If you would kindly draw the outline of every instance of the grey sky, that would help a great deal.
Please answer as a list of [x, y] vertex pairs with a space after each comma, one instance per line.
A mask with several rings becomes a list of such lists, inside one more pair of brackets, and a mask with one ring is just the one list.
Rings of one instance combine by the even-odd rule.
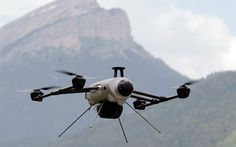
[[[149, 0], [98, 0], [103, 7], [108, 8], [119, 7], [126, 10], [130, 20], [133, 35], [135, 40], [142, 45], [155, 56], [164, 59], [165, 62], [173, 68], [191, 77], [196, 78], [204, 76], [212, 72], [224, 70], [236, 70], [236, 27], [235, 11], [236, 2], [232, 0]], [[13, 0], [0, 0], [0, 25], [16, 18], [35, 8], [51, 0], [23, 0], [19, 1]]]

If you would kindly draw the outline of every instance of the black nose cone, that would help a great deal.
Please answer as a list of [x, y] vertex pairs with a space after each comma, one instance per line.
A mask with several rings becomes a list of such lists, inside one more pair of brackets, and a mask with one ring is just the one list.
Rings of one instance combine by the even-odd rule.
[[123, 80], [119, 82], [118, 87], [118, 92], [123, 96], [129, 96], [133, 91], [133, 87], [132, 83], [128, 81]]

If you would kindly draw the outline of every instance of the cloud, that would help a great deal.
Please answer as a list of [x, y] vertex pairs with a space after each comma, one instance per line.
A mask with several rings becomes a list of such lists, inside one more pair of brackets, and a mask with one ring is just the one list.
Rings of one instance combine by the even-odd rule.
[[9, 20], [13, 20], [14, 18], [2, 16], [0, 14], [0, 27], [8, 22]]
[[223, 64], [225, 65], [225, 69], [231, 69], [236, 70], [236, 38], [233, 37], [230, 43], [230, 46], [228, 52], [226, 52], [223, 54], [222, 55], [222, 59], [224, 62]]
[[[137, 38], [141, 44], [147, 45], [145, 47], [149, 49], [155, 56], [160, 57], [169, 65], [182, 73], [186, 74], [191, 77], [196, 77], [205, 76], [211, 72], [213, 72], [226, 69], [225, 61], [222, 58], [222, 54], [223, 54], [229, 51], [232, 39], [230, 35], [229, 31], [224, 21], [216, 17], [203, 16], [186, 11], [175, 9], [173, 9], [166, 12], [164, 12], [155, 17], [152, 21], [146, 22], [152, 24], [152, 26], [146, 27], [145, 31], [150, 32], [147, 39], [141, 38]], [[142, 32], [136, 36], [143, 36], [145, 32]]]
[[99, 0], [103, 3], [106, 3], [104, 7], [114, 7], [114, 5], [124, 8], [129, 16], [132, 28], [132, 33], [135, 40], [154, 55], [161, 58], [169, 65], [176, 70], [193, 78], [198, 78], [206, 75], [212, 72], [231, 69], [236, 69], [236, 64], [234, 55], [236, 55], [233, 48], [236, 45], [234, 37], [232, 36], [228, 27], [224, 20], [216, 16], [209, 16], [203, 13], [197, 13], [190, 10], [185, 10], [178, 7], [175, 0], [164, 1], [164, 0], [149, 1], [149, 3], [145, 1], [132, 1], [127, 2], [122, 0], [118, 2], [111, 0], [109, 1], [109, 5], [105, 1], [107, 0]]

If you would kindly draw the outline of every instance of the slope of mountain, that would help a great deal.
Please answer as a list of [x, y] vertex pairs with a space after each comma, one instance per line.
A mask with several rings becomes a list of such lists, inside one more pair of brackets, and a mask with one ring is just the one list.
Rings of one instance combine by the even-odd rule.
[[2, 48], [6, 46], [12, 42], [16, 41], [21, 38], [25, 36], [33, 31], [43, 27], [44, 26], [55, 23], [55, 22], [69, 17], [78, 16], [100, 8], [97, 3], [96, 0], [78, 0], [80, 1], [72, 0], [65, 1], [63, 0], [57, 0], [34, 11], [29, 13], [21, 18], [8, 24], [0, 29], [0, 48]]
[[[83, 75], [94, 76], [100, 80], [114, 76], [111, 69], [112, 66], [123, 66], [128, 67], [124, 74], [135, 83], [135, 88], [158, 94], [172, 94], [169, 87], [177, 85], [184, 82], [188, 79], [170, 68], [161, 60], [153, 57], [138, 44], [133, 39], [130, 33], [130, 28], [128, 19], [124, 11], [120, 9], [116, 9], [106, 10], [100, 7], [95, 0], [57, 0], [24, 16], [0, 28], [0, 97], [1, 101], [0, 106], [1, 125], [0, 146], [31, 146], [52, 140], [57, 136], [59, 129], [63, 128], [80, 112], [88, 105], [81, 95], [60, 96], [55, 98], [47, 99], [41, 104], [31, 102], [28, 93], [16, 93], [15, 90], [22, 89], [36, 88], [51, 85], [63, 85], [67, 86], [71, 84], [71, 78], [64, 77], [53, 72], [56, 70], [64, 69], [79, 73]], [[80, 129], [88, 126], [88, 122], [95, 113], [80, 121]], [[89, 80], [88, 84], [96, 81]]]
[[[127, 48], [134, 49], [133, 45], [134, 43], [130, 34], [130, 30], [128, 20], [125, 13], [119, 9], [105, 10], [99, 7], [94, 0], [84, 1], [80, 0], [80, 1], [71, 0], [67, 2], [69, 6], [65, 5], [65, 1], [56, 1], [47, 6], [35, 11], [33, 17], [28, 14], [20, 19], [15, 21], [10, 24], [3, 27], [0, 31], [0, 53], [1, 57], [0, 65], [17, 60], [14, 58], [20, 59], [26, 55], [33, 57], [37, 54], [41, 55], [41, 54], [51, 56], [59, 53], [66, 54], [70, 56], [74, 55], [75, 56], [79, 54], [83, 48], [80, 47], [84, 44], [82, 40], [91, 39], [100, 39], [110, 41], [116, 41], [118, 42]], [[57, 6], [53, 10], [43, 13], [39, 13], [45, 9], [50, 9], [53, 5]], [[60, 5], [65, 6], [65, 8], [61, 9]], [[148, 53], [144, 52], [138, 54], [146, 54]], [[44, 57], [39, 59], [45, 60]], [[60, 14], [67, 14], [65, 16]], [[71, 8], [73, 5], [75, 8]], [[111, 48], [110, 50], [116, 50]], [[89, 52], [87, 49], [85, 52]]]
[[224, 147], [222, 146], [227, 147], [234, 147], [236, 144], [236, 131], [233, 132], [233, 133], [229, 135], [222, 141], [218, 143], [218, 146], [220, 147]]

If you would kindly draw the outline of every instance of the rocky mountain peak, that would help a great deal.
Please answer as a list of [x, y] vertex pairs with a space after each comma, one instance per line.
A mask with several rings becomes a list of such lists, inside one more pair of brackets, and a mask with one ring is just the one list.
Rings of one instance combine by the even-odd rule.
[[[35, 55], [39, 55], [38, 60], [52, 59], [57, 58], [59, 53], [70, 56], [79, 56], [83, 51], [87, 54], [100, 55], [104, 58], [110, 57], [116, 54], [120, 54], [125, 57], [127, 50], [143, 56], [149, 56], [149, 54], [138, 46], [133, 40], [128, 18], [125, 12], [120, 9], [104, 9], [99, 6], [96, 0], [56, 0], [31, 12], [20, 18], [0, 28], [0, 57], [1, 55], [0, 64], [10, 63], [15, 61], [16, 59], [21, 60]], [[103, 47], [99, 47], [100, 44]], [[95, 49], [96, 47], [100, 48]]]
[[49, 17], [52, 16], [62, 18], [66, 16], [68, 17], [69, 16], [81, 15], [82, 14], [87, 13], [92, 10], [100, 8], [96, 0], [56, 0], [28, 14], [26, 17], [31, 17], [36, 15]]
[[30, 12], [22, 17], [0, 28], [0, 51], [1, 53], [1, 48], [8, 46], [9, 44], [10, 43], [15, 41], [38, 29], [43, 27], [54, 23], [65, 18], [76, 16], [79, 16], [90, 12], [94, 10], [101, 9], [96, 0], [56, 0], [31, 12]]

